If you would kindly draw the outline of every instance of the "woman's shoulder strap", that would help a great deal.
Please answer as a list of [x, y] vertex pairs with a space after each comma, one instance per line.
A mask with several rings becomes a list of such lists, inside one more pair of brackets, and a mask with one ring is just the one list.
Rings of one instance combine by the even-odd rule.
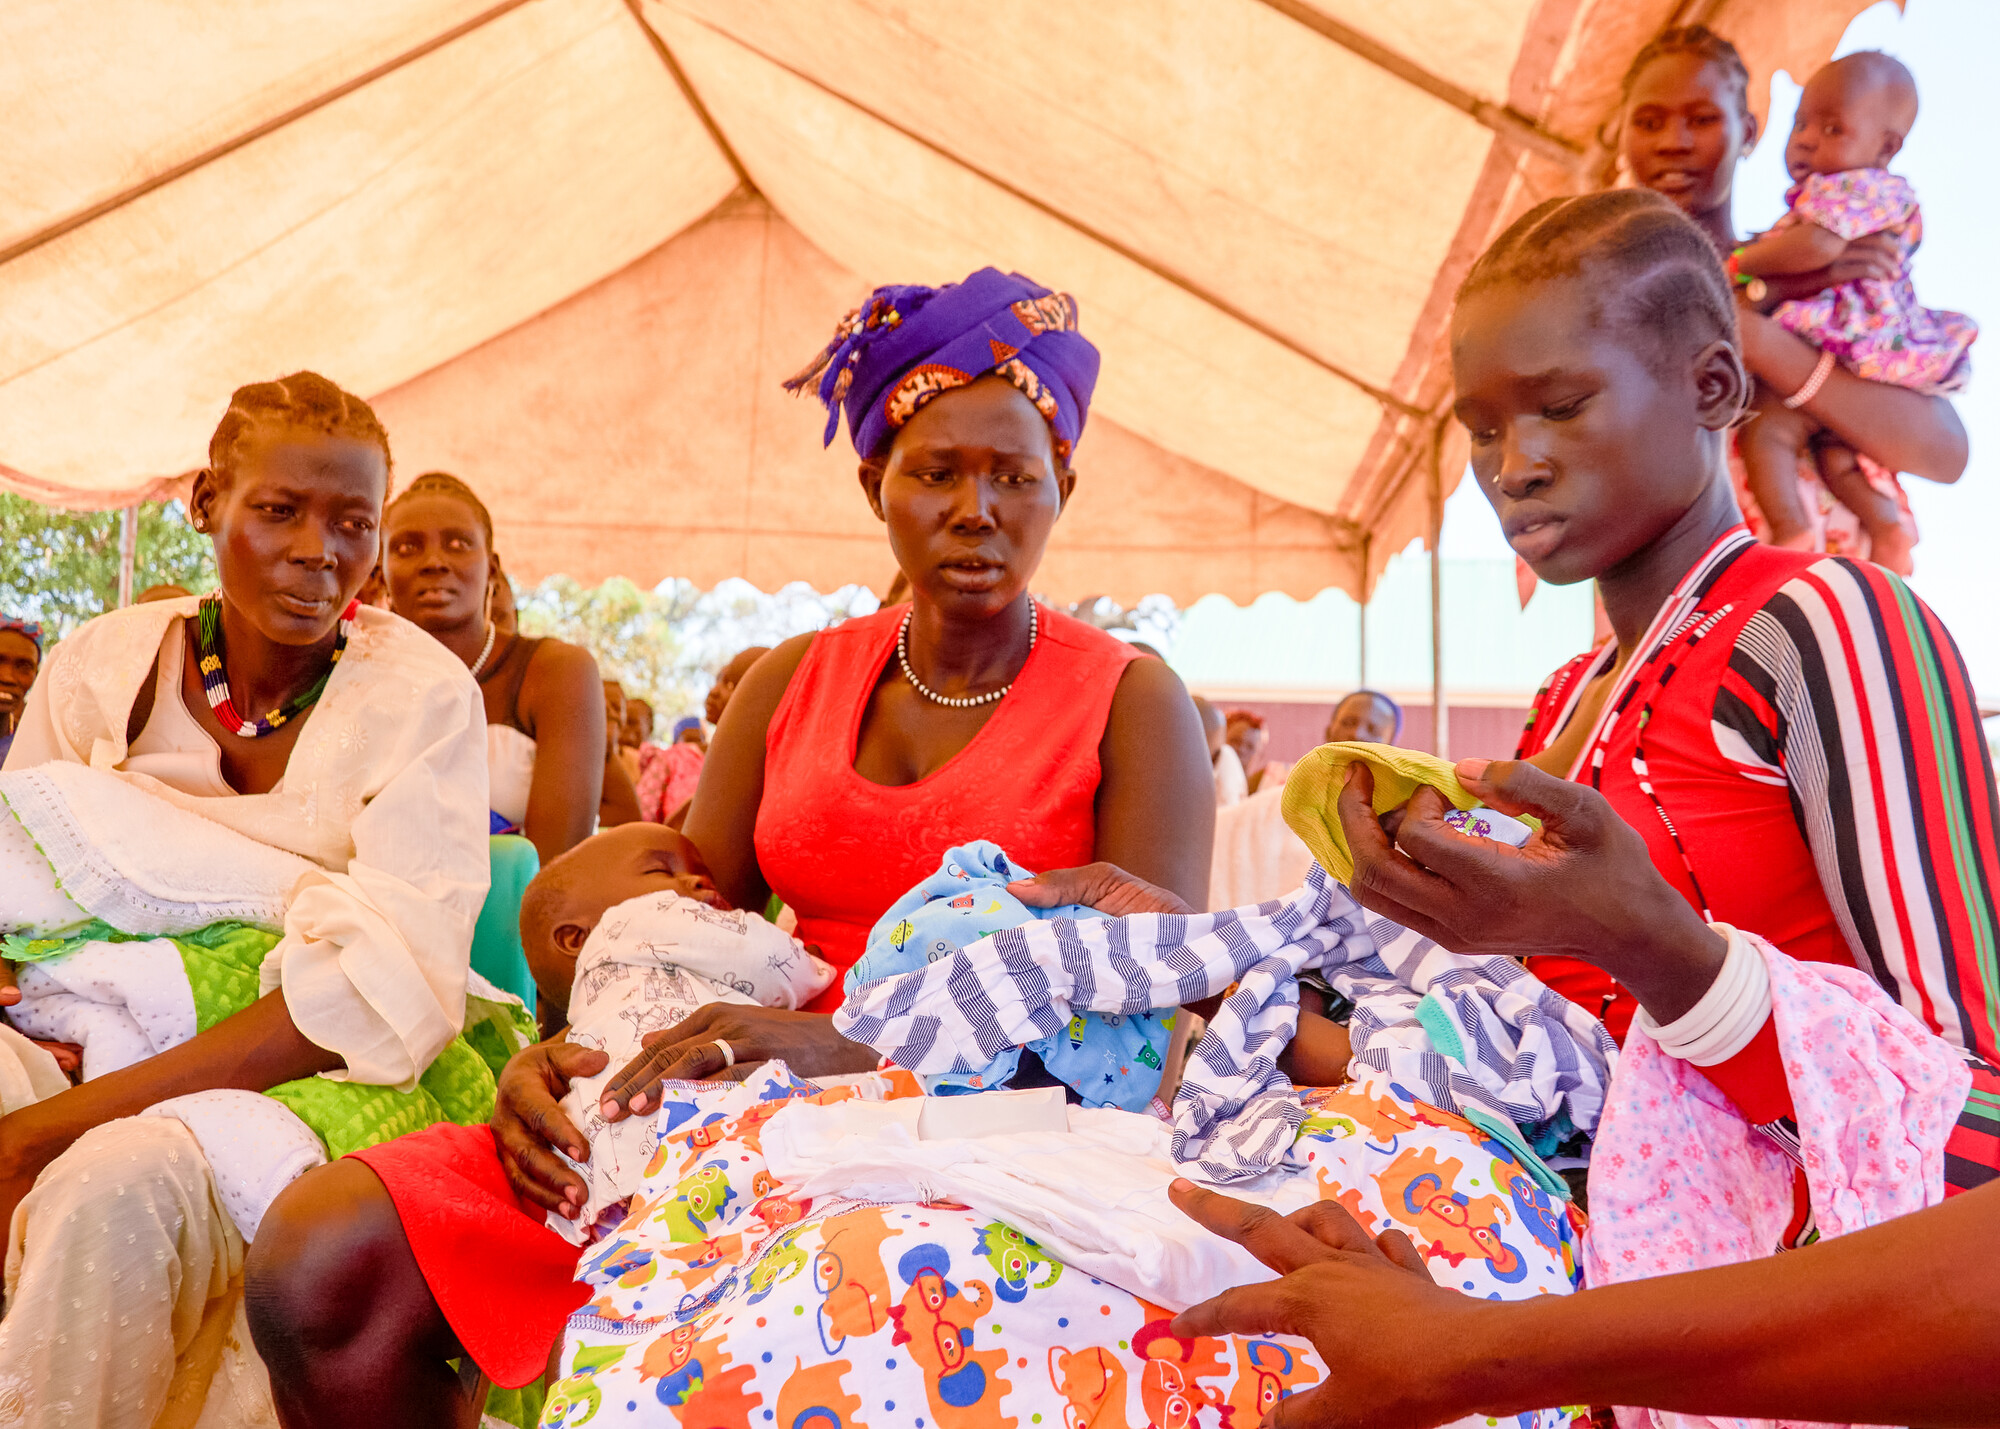
[[501, 665], [489, 678], [501, 682], [502, 702], [507, 714], [507, 724], [526, 733], [519, 710], [519, 696], [529, 667], [535, 656], [548, 641], [548, 637], [517, 636]]
[[1147, 658], [1144, 653], [1093, 625], [1048, 607], [1038, 605], [1042, 637], [1092, 659], [1108, 662], [1121, 670], [1134, 660]]

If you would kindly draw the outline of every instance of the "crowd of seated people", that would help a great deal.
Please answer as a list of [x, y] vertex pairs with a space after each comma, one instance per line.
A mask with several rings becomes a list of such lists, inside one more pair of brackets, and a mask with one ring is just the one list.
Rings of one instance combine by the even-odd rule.
[[[1509, 762], [1354, 754], [1399, 741], [1402, 710], [1365, 688], [1335, 706], [1323, 748], [1286, 767], [1267, 758], [1260, 719], [1189, 695], [1170, 666], [1032, 598], [1033, 579], [1074, 490], [1099, 360], [1070, 297], [988, 267], [953, 285], [878, 288], [794, 382], [848, 427], [864, 500], [908, 585], [894, 605], [729, 661], [700, 719], [655, 742], [654, 713], [573, 644], [520, 635], [489, 512], [464, 480], [431, 471], [392, 491], [391, 437], [364, 401], [309, 371], [239, 389], [215, 431], [189, 510], [216, 548], [217, 591], [152, 593], [45, 648], [34, 624], [0, 616], [1, 1424], [577, 1424], [1438, 1423], [1468, 1415], [1553, 1427], [1584, 1402], [1677, 1414], [1974, 1425], [2000, 1400], [1999, 802], [1974, 696], [1948, 631], [1895, 575], [1857, 558], [1756, 542], [1727, 459], [1760, 381], [1881, 464], [1948, 479], [1957, 420], [1942, 397], [1824, 367], [1733, 280], [1728, 176], [1753, 129], [1735, 50], [1701, 28], [1666, 32], [1627, 75], [1619, 138], [1636, 186], [1538, 204], [1471, 267], [1451, 317], [1454, 414], [1471, 438], [1472, 478], [1539, 579], [1598, 582], [1613, 637], [1552, 674]], [[1291, 888], [1216, 907], [1218, 827], [1253, 807], [1311, 851]], [[1478, 835], [1476, 806], [1533, 820], [1521, 847]], [[1790, 297], [1851, 279], [1839, 266], [1784, 281]]]

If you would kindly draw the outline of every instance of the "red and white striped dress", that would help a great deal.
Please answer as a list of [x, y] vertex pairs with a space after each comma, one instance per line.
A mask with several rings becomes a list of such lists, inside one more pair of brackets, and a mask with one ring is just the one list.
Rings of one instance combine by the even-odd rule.
[[[1946, 1180], [1953, 1193], [2000, 1177], [2000, 846], [2000, 801], [1970, 679], [1946, 627], [1895, 575], [1868, 563], [1763, 546], [1739, 526], [1718, 540], [1677, 585], [1611, 693], [1570, 776], [1593, 784], [1646, 840], [1656, 868], [1707, 918], [1758, 932], [1794, 958], [1855, 964], [1974, 1062], [1974, 1088], [1946, 1148]], [[1703, 1072], [1782, 1145], [1792, 1106], [1770, 1023], [1741, 1054]], [[1563, 666], [1539, 691], [1516, 753], [1524, 759], [1548, 746], [1574, 716], [1582, 691], [1615, 660], [1610, 643]], [[1599, 1013], [1621, 1043], [1637, 1005], [1604, 972], [1573, 958], [1533, 957], [1531, 968], [1555, 990]]]
[[[1590, 783], [1645, 837], [1660, 872], [1705, 916], [1756, 931], [1794, 957], [1861, 966], [1948, 1042], [2000, 1062], [2000, 802], [1969, 676], [1944, 624], [1897, 577], [1871, 564], [1762, 546], [1739, 527], [1717, 540], [1674, 590], [1612, 693], [1571, 776]], [[1586, 686], [1615, 658], [1609, 644], [1559, 669], [1537, 696], [1516, 757], [1539, 753], [1563, 730]], [[1601, 1013], [1621, 1041], [1635, 1006], [1603, 972], [1568, 958], [1545, 957], [1533, 969], [1552, 987]]]

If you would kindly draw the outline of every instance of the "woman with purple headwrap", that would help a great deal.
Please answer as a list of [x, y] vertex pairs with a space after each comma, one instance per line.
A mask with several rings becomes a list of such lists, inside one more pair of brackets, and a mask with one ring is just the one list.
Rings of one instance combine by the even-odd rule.
[[[1026, 869], [1056, 870], [1012, 890], [1033, 907], [1095, 901], [1109, 887], [1177, 909], [1205, 908], [1214, 810], [1204, 743], [1187, 694], [1169, 667], [1031, 599], [1028, 588], [1078, 477], [1072, 465], [1098, 371], [1098, 351], [1078, 332], [1075, 300], [989, 267], [946, 287], [884, 286], [839, 325], [833, 341], [788, 388], [813, 386], [829, 410], [829, 444], [845, 412], [859, 460], [859, 484], [910, 583], [911, 602], [783, 643], [748, 670], [716, 731], [685, 826], [730, 906], [761, 909], [774, 891], [799, 915], [798, 936], [843, 971], [859, 957], [871, 925], [954, 845], [992, 838]], [[442, 1360], [461, 1352], [501, 1386], [533, 1381], [582, 1289], [568, 1279], [575, 1252], [541, 1224], [539, 1209], [581, 1205], [576, 1172], [553, 1153], [558, 1144], [585, 1158], [588, 1145], [557, 1106], [571, 1079], [603, 1073], [607, 1055], [557, 1038], [510, 1064], [490, 1140], [416, 1136], [301, 1179], [271, 1211], [291, 1226], [250, 1269], [262, 1346], [287, 1424], [349, 1423], [397, 1405], [397, 1423], [470, 1422]], [[606, 1088], [607, 1119], [657, 1112], [664, 1079], [740, 1078], [749, 1065], [780, 1057], [804, 1077], [870, 1071], [879, 1056], [833, 1030], [834, 993], [804, 1013], [733, 1004], [701, 1008], [665, 1032]]]
[[4, 763], [13, 741], [15, 729], [26, 702], [27, 693], [38, 671], [41, 654], [41, 629], [38, 624], [0, 614], [0, 763]]

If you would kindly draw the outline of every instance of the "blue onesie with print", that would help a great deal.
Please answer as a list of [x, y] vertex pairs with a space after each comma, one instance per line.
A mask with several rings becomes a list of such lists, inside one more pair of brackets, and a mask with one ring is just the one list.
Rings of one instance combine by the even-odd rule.
[[[999, 846], [982, 841], [949, 849], [938, 872], [923, 880], [889, 909], [872, 929], [863, 956], [847, 971], [844, 986], [848, 996], [869, 983], [919, 969], [991, 933], [1039, 918], [1097, 919], [1104, 915], [1075, 904], [1046, 910], [1031, 909], [1007, 892], [1007, 884], [1034, 876], [1010, 862]], [[1158, 1091], [1175, 1012], [1136, 1014], [1078, 1012], [1058, 1034], [1026, 1044], [1053, 1077], [1076, 1090], [1085, 1106], [1145, 1111]], [[923, 1078], [927, 1090], [940, 1096], [1006, 1088], [1017, 1075], [1021, 1048], [1008, 1048], [976, 1072], [936, 1074]]]

